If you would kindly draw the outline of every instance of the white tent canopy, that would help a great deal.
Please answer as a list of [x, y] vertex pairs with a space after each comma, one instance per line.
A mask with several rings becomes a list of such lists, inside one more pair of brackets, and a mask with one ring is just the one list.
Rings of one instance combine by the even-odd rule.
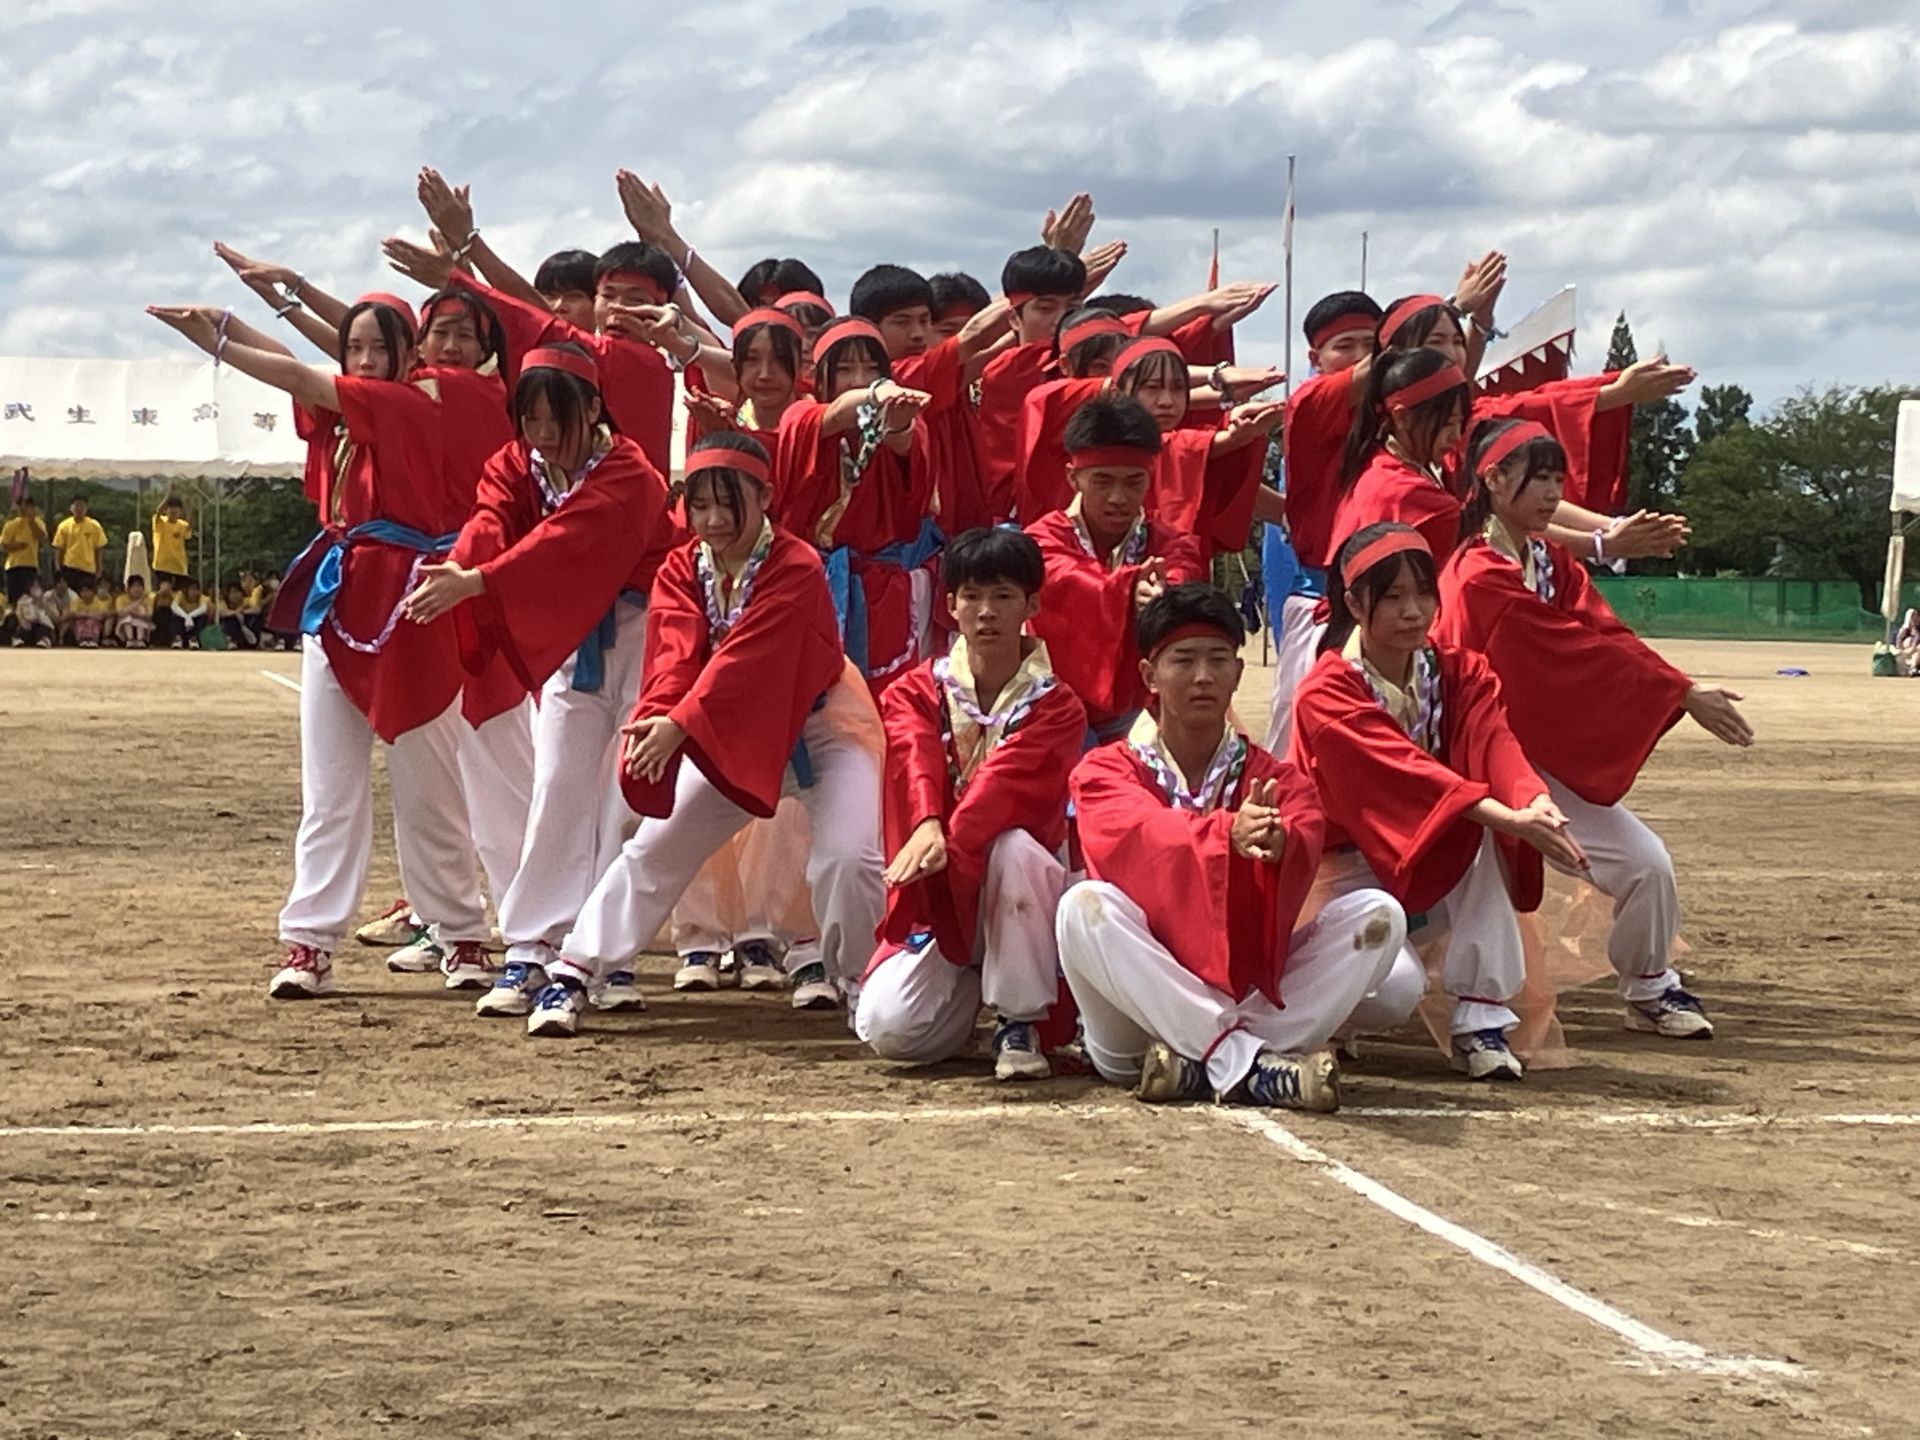
[[297, 476], [303, 468], [305, 448], [295, 435], [288, 397], [230, 368], [192, 359], [115, 360], [0, 357], [0, 466], [29, 466], [37, 479], [80, 479], [102, 483], [139, 477]]

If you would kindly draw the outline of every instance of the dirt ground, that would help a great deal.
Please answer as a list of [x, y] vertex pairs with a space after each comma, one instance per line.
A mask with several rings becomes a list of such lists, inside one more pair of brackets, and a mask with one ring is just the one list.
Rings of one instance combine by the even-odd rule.
[[[1420, 1037], [1374, 1046], [1346, 1074], [1346, 1112], [1285, 1122], [1307, 1144], [1660, 1332], [1719, 1356], [1795, 1363], [1796, 1375], [1668, 1363], [1377, 1205], [1210, 1107], [1155, 1112], [1087, 1079], [1000, 1088], [980, 1061], [910, 1071], [871, 1059], [831, 1016], [793, 1014], [780, 997], [673, 997], [655, 966], [647, 1015], [596, 1018], [577, 1044], [531, 1045], [516, 1022], [482, 1023], [434, 977], [389, 977], [372, 950], [342, 957], [335, 1003], [270, 1005], [263, 991], [297, 812], [296, 695], [259, 672], [298, 673], [288, 656], [0, 653], [0, 744], [12, 765], [0, 904], [0, 1437], [789, 1436], [1328, 1433], [1373, 1436], [1912, 1435], [1920, 1268], [1920, 1019], [1909, 981], [1920, 925], [1910, 879], [1920, 781], [1905, 764], [1919, 689], [1872, 678], [1858, 646], [1663, 644], [1688, 671], [1744, 689], [1761, 744], [1736, 754], [1689, 727], [1669, 737], [1631, 800], [1677, 857], [1696, 982], [1720, 1028], [1710, 1045], [1675, 1046], [1625, 1034], [1606, 985], [1562, 997], [1580, 1065], [1492, 1093], [1469, 1090]], [[381, 840], [367, 911], [394, 892], [390, 844]]]

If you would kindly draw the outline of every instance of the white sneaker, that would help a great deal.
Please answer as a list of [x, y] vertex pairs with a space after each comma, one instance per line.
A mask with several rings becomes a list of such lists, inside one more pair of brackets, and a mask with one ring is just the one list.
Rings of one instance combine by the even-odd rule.
[[408, 945], [424, 932], [425, 928], [412, 913], [410, 905], [405, 897], [401, 897], [379, 916], [358, 928], [354, 935], [358, 943], [372, 947], [399, 947]]
[[548, 978], [543, 967], [525, 962], [510, 961], [503, 967], [491, 988], [476, 1001], [475, 1014], [486, 1017], [527, 1015], [532, 1011], [537, 995], [548, 985]]
[[647, 1008], [644, 996], [639, 989], [636, 976], [629, 970], [617, 970], [608, 975], [605, 982], [590, 992], [590, 1000], [594, 1008], [608, 1012], [631, 1011], [643, 1011]]
[[683, 958], [683, 963], [675, 975], [672, 986], [675, 991], [696, 992], [713, 992], [722, 987], [719, 966], [719, 955], [715, 952], [693, 952]]
[[778, 991], [786, 988], [787, 977], [769, 944], [764, 941], [750, 941], [736, 947], [734, 954], [738, 963], [739, 986], [744, 991]]
[[386, 958], [386, 968], [393, 973], [408, 974], [429, 973], [441, 970], [446, 959], [446, 952], [435, 943], [430, 934], [423, 930], [410, 942], [391, 952]]
[[792, 976], [793, 987], [791, 1005], [795, 1010], [836, 1010], [841, 1004], [840, 992], [832, 980], [827, 977], [823, 962], [815, 962], [799, 968]]
[[541, 990], [527, 1019], [527, 1032], [530, 1037], [571, 1038], [577, 1033], [580, 1015], [586, 1007], [587, 999], [583, 988], [553, 982]]
[[1003, 1020], [999, 1023], [992, 1040], [995, 1079], [1002, 1082], [1050, 1078], [1052, 1071], [1048, 1058], [1041, 1050], [1036, 1028], [1031, 1022]]
[[457, 942], [446, 955], [442, 965], [445, 988], [451, 990], [487, 989], [493, 985], [498, 972], [483, 943], [476, 941]]
[[716, 961], [716, 970], [720, 988], [729, 989], [738, 989], [741, 984], [741, 967], [737, 955], [731, 950], [718, 955]]
[[1476, 1081], [1515, 1081], [1522, 1078], [1524, 1072], [1520, 1061], [1509, 1048], [1504, 1031], [1496, 1028], [1452, 1035], [1453, 1065]]
[[287, 1000], [323, 997], [334, 993], [330, 952], [298, 943], [291, 945], [284, 964], [270, 980], [269, 993], [270, 998]]
[[1686, 1039], [1710, 1039], [1713, 1035], [1713, 1027], [1700, 1000], [1678, 984], [1673, 984], [1661, 995], [1650, 1001], [1627, 1002], [1626, 1028], [1633, 1031], [1657, 1034], [1667, 1038]]

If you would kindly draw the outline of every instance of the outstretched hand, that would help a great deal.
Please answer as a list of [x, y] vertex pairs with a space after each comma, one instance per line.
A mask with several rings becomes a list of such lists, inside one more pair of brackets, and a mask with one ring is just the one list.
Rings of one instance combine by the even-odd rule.
[[1127, 243], [1123, 240], [1113, 240], [1094, 247], [1083, 254], [1082, 258], [1086, 273], [1086, 283], [1082, 298], [1096, 293], [1127, 254]]
[[453, 187], [433, 167], [423, 167], [418, 174], [417, 195], [433, 227], [450, 240], [456, 248], [467, 241], [476, 227], [468, 186]]
[[448, 284], [454, 267], [450, 252], [444, 248], [444, 237], [436, 230], [432, 236], [436, 247], [430, 249], [398, 237], [390, 237], [382, 243], [382, 250], [393, 270], [430, 289], [442, 289]]
[[1238, 282], [1214, 289], [1206, 295], [1206, 307], [1214, 317], [1213, 328], [1217, 331], [1224, 331], [1259, 309], [1278, 287], [1274, 284], [1262, 282]]
[[632, 171], [623, 168], [616, 172], [616, 188], [628, 221], [639, 238], [660, 247], [672, 236], [672, 204], [657, 183], [650, 185]]
[[1090, 194], [1082, 192], [1073, 196], [1059, 213], [1049, 208], [1041, 228], [1041, 240], [1044, 245], [1078, 254], [1083, 250], [1096, 218]]
[[1633, 405], [1647, 404], [1673, 396], [1691, 385], [1698, 374], [1693, 368], [1669, 363], [1665, 355], [1659, 355], [1630, 366], [1619, 374], [1613, 383], [1623, 403]]
[[1606, 528], [1603, 539], [1604, 555], [1609, 559], [1668, 558], [1690, 539], [1690, 525], [1684, 515], [1639, 510], [1630, 515], [1615, 518]]
[[432, 623], [466, 600], [484, 593], [484, 580], [478, 571], [449, 561], [443, 563], [422, 565], [418, 571], [423, 581], [404, 599], [405, 613], [410, 620], [422, 624]]
[[1743, 748], [1750, 747], [1755, 739], [1753, 728], [1736, 706], [1742, 695], [1724, 687], [1695, 684], [1683, 704], [1687, 714], [1710, 733], [1725, 743]]
[[1491, 324], [1495, 306], [1507, 280], [1507, 257], [1499, 251], [1490, 251], [1478, 259], [1467, 264], [1454, 294], [1456, 308], [1484, 324]]
[[216, 307], [201, 305], [183, 306], [147, 306], [147, 313], [175, 330], [199, 348], [210, 354], [214, 353], [218, 345], [220, 322], [224, 311]]
[[920, 822], [885, 869], [883, 877], [888, 887], [898, 887], [940, 872], [946, 868], [948, 861], [943, 822], [937, 817], [930, 817]]
[[686, 734], [678, 725], [665, 716], [656, 716], [631, 722], [622, 727], [621, 734], [626, 737], [624, 764], [626, 774], [649, 783], [657, 782], [664, 776], [667, 766], [686, 739]]

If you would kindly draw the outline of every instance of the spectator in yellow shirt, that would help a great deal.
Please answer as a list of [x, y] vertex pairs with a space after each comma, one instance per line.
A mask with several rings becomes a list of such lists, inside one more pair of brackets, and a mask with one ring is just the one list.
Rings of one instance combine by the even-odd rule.
[[130, 648], [148, 648], [154, 632], [153, 608], [141, 576], [135, 575], [128, 580], [124, 594], [117, 599], [114, 627], [114, 636], [123, 647]]
[[111, 612], [111, 604], [100, 592], [96, 581], [88, 577], [76, 589], [76, 596], [61, 621], [61, 643], [84, 648], [98, 648]]
[[170, 492], [152, 518], [152, 567], [156, 582], [166, 581], [176, 588], [183, 588], [188, 572], [187, 542], [192, 534], [191, 524], [183, 516], [182, 501]]
[[100, 578], [103, 554], [107, 544], [107, 535], [100, 522], [89, 515], [85, 496], [76, 496], [71, 503], [69, 516], [61, 520], [52, 538], [57, 564], [64, 573], [70, 587], [77, 591], [83, 581], [97, 582]]
[[6, 578], [6, 598], [10, 605], [16, 603], [27, 591], [38, 573], [39, 549], [49, 540], [45, 521], [38, 515], [36, 503], [30, 498], [22, 498], [15, 507], [15, 512], [0, 528], [0, 552], [4, 552]]

